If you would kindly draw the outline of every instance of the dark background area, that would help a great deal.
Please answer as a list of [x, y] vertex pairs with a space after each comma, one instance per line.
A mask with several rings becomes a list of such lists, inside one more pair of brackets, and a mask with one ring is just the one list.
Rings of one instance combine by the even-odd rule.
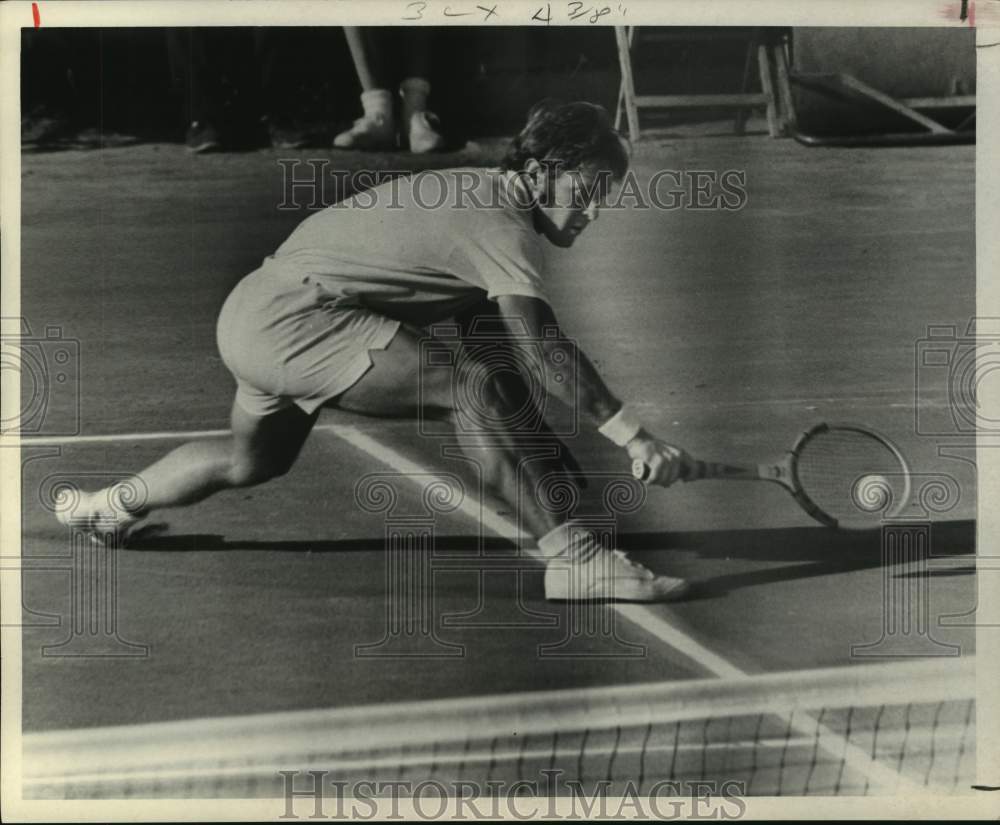
[[[592, 100], [614, 110], [620, 77], [613, 28], [475, 28], [441, 27], [433, 29], [431, 107], [439, 114], [453, 138], [510, 133], [523, 123], [524, 112], [541, 97]], [[142, 28], [43, 29], [22, 31], [22, 111], [27, 119], [59, 117], [77, 129], [96, 129], [105, 134], [120, 133], [148, 140], [180, 140], [191, 117], [182, 68], [171, 65], [165, 29]], [[336, 131], [360, 115], [358, 81], [341, 27], [313, 28], [268, 28], [291, 107], [303, 122]], [[684, 40], [688, 29], [674, 27], [677, 38], [668, 48], [656, 43], [636, 49], [633, 59], [638, 91], [692, 93], [737, 92], [742, 79], [751, 29], [718, 29], [718, 41]], [[227, 56], [217, 66], [227, 88], [228, 119], [254, 129], [259, 119], [259, 83], [251, 28], [211, 30], [211, 36]], [[672, 114], [674, 122], [706, 118], [705, 111]], [[760, 89], [755, 70], [750, 76], [750, 92]]]
[[[132, 28], [22, 29], [22, 143], [37, 148], [94, 147], [132, 141], [180, 141], [194, 119], [190, 76], [181, 47], [195, 36], [203, 37], [209, 57], [205, 75], [223, 91], [217, 94], [228, 133], [227, 148], [251, 148], [267, 143], [267, 121], [294, 119], [294, 127], [310, 134], [313, 145], [329, 146], [331, 138], [360, 115], [359, 84], [342, 27], [205, 28], [195, 29]], [[638, 27], [632, 58], [637, 94], [693, 94], [734, 93], [760, 91], [760, 78], [750, 44], [756, 40], [775, 42], [786, 34], [793, 70], [811, 73], [846, 72], [889, 95], [901, 98], [975, 95], [975, 32], [971, 29], [868, 28]], [[613, 27], [427, 27], [432, 39], [429, 78], [432, 85], [430, 106], [440, 117], [452, 149], [473, 137], [508, 135], [517, 130], [530, 106], [541, 98], [586, 99], [615, 110], [620, 74]], [[914, 124], [869, 101], [841, 100], [796, 86], [796, 109], [802, 131], [822, 134], [920, 131]], [[643, 112], [643, 128], [732, 119], [733, 110], [686, 108]], [[378, 32], [399, 45], [382, 49], [392, 92], [405, 74], [406, 43], [413, 29], [383, 26]], [[274, 68], [269, 94], [262, 88], [262, 42]], [[965, 120], [968, 110], [947, 108], [931, 113], [946, 122]]]

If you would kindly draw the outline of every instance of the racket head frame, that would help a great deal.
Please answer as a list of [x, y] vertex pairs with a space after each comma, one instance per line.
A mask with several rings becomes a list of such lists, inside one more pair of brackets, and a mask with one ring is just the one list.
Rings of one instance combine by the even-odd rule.
[[900, 465], [903, 482], [903, 491], [897, 504], [882, 518], [894, 518], [910, 499], [912, 492], [911, 470], [905, 457], [893, 441], [882, 433], [870, 427], [849, 422], [820, 422], [802, 432], [796, 440], [786, 458], [780, 466], [788, 468], [788, 481], [773, 479], [788, 490], [807, 514], [820, 523], [835, 529], [854, 529], [841, 524], [839, 520], [826, 513], [811, 499], [802, 486], [798, 471], [798, 460], [804, 448], [813, 438], [831, 430], [844, 430], [859, 433], [876, 439], [891, 452]]
[[[909, 500], [912, 493], [911, 469], [903, 454], [891, 439], [870, 427], [849, 422], [820, 422], [802, 432], [781, 459], [770, 463], [752, 464], [733, 464], [693, 461], [689, 470], [681, 476], [684, 481], [707, 479], [734, 480], [764, 480], [780, 485], [789, 492], [803, 510], [816, 521], [825, 526], [836, 529], [856, 529], [841, 524], [839, 520], [825, 512], [810, 497], [803, 487], [798, 471], [798, 460], [804, 448], [813, 438], [831, 430], [844, 430], [856, 432], [876, 439], [888, 449], [899, 463], [903, 478], [903, 493], [899, 498], [899, 502], [887, 516], [896, 517]], [[636, 479], [644, 481], [648, 475], [648, 468], [640, 461], [634, 461], [633, 474]]]

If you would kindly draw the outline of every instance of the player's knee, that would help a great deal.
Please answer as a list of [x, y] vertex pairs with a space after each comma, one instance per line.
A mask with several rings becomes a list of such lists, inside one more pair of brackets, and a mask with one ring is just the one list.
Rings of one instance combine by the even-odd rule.
[[258, 485], [277, 477], [285, 474], [289, 468], [282, 466], [253, 461], [239, 460], [231, 463], [228, 469], [227, 479], [232, 487], [248, 487]]
[[504, 392], [503, 383], [497, 376], [490, 375], [487, 370], [466, 370], [455, 387], [455, 403], [452, 415], [459, 417], [463, 420], [476, 422], [477, 430], [487, 426], [491, 429], [505, 430], [517, 416], [517, 411], [508, 394]]

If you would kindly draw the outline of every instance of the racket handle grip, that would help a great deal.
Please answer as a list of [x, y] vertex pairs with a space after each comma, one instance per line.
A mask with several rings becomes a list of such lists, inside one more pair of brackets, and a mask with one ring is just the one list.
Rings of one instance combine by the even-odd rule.
[[[689, 463], [685, 464], [681, 467], [680, 479], [686, 482], [698, 480], [706, 478], [709, 473], [709, 466], [706, 462], [698, 460], [693, 460]], [[648, 481], [651, 473], [650, 468], [646, 463], [636, 458], [632, 464], [632, 474], [635, 479], [643, 482]]]
[[703, 479], [709, 476], [709, 470], [710, 466], [707, 462], [699, 460], [693, 460], [682, 467], [681, 478], [685, 481], [694, 481]]

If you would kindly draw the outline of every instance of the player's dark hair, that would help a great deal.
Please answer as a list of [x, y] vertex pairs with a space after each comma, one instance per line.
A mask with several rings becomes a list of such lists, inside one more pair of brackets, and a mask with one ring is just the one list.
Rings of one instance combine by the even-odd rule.
[[538, 103], [529, 111], [526, 125], [511, 143], [501, 162], [503, 170], [521, 171], [528, 160], [534, 158], [553, 173], [564, 170], [575, 170], [587, 165], [610, 171], [615, 180], [623, 179], [628, 167], [628, 145], [612, 126], [608, 112], [601, 106], [585, 102], [563, 103], [549, 98]]

